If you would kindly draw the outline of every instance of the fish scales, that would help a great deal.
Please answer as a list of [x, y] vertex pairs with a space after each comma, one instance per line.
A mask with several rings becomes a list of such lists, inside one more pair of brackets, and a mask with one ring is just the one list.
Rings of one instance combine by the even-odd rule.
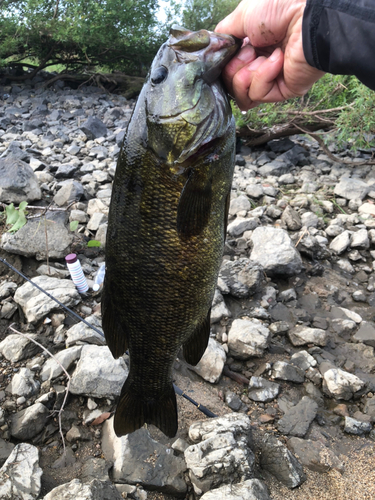
[[114, 427], [117, 435], [127, 434], [147, 423], [155, 424], [169, 437], [177, 432], [177, 405], [172, 383], [172, 365], [182, 344], [186, 360], [192, 364], [198, 363], [208, 343], [210, 327], [209, 315], [223, 252], [229, 196], [234, 165], [235, 128], [228, 99], [218, 79], [222, 67], [239, 46], [232, 37], [201, 31], [196, 33], [173, 26], [169, 41], [161, 47], [154, 61], [148, 78], [135, 106], [118, 160], [110, 207], [106, 248], [106, 271], [102, 301], [103, 327], [108, 345], [114, 357], [119, 357], [129, 348], [130, 367], [116, 412]]

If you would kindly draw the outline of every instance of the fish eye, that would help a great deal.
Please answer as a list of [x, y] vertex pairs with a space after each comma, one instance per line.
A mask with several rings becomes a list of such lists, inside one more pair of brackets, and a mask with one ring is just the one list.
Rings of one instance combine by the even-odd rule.
[[163, 66], [161, 66], [155, 70], [152, 74], [151, 76], [151, 80], [153, 84], [159, 84], [163, 82], [167, 78], [168, 72], [167, 68]]

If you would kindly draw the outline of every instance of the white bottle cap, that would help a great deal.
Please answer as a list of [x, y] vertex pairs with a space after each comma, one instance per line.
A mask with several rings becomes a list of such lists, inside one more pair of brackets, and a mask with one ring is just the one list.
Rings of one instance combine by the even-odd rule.
[[95, 291], [98, 291], [100, 289], [100, 285], [98, 284], [94, 284], [92, 288], [94, 292]]

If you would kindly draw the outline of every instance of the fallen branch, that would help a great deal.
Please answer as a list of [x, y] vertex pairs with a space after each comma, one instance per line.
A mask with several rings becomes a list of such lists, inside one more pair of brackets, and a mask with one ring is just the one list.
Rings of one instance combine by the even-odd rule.
[[62, 429], [61, 416], [65, 406], [70, 387], [71, 379], [69, 374], [64, 367], [54, 355], [47, 349], [41, 344], [28, 335], [18, 331], [13, 327], [14, 323], [8, 327], [13, 332], [27, 339], [35, 344], [39, 347], [56, 361], [62, 369], [67, 377], [68, 381], [66, 386], [64, 399], [61, 407], [58, 413], [59, 432], [61, 436], [63, 445], [63, 454], [66, 455], [66, 450], [65, 441]]
[[296, 124], [293, 125], [297, 128], [304, 133], [309, 135], [318, 142], [321, 148], [327, 155], [331, 159], [335, 162], [347, 165], [357, 166], [370, 165], [375, 165], [375, 160], [369, 160], [361, 162], [354, 161], [350, 160], [344, 160], [336, 156], [328, 149], [323, 140], [318, 134], [315, 134], [308, 130], [307, 130]]

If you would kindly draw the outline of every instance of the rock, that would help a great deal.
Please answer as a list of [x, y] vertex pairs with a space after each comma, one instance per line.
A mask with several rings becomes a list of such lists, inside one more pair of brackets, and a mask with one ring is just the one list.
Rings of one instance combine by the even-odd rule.
[[88, 457], [83, 464], [80, 477], [82, 481], [86, 483], [96, 479], [103, 482], [110, 481], [108, 472], [112, 468], [113, 464], [101, 458]]
[[272, 176], [278, 177], [282, 175], [287, 173], [290, 168], [290, 167], [287, 163], [283, 161], [279, 161], [279, 159], [277, 159], [260, 167], [259, 172], [263, 177]]
[[303, 383], [305, 378], [304, 373], [301, 369], [286, 362], [282, 361], [278, 361], [274, 363], [272, 370], [272, 376], [276, 379], [284, 380], [293, 382], [298, 383]]
[[352, 337], [354, 341], [361, 342], [365, 344], [370, 346], [375, 347], [375, 328], [372, 323], [367, 322], [363, 321], [359, 329], [353, 337]]
[[128, 374], [128, 369], [123, 357], [115, 360], [107, 346], [84, 345], [81, 352], [81, 356], [76, 368], [72, 375], [70, 387], [70, 393], [100, 398], [119, 395], [123, 384]]
[[317, 413], [318, 406], [316, 402], [305, 395], [298, 404], [289, 409], [279, 421], [277, 425], [278, 430], [283, 434], [300, 437], [304, 437], [308, 430], [311, 423], [314, 419]]
[[184, 454], [190, 477], [196, 494], [204, 493], [224, 484], [237, 483], [250, 478], [253, 474], [255, 458], [250, 448], [251, 442], [251, 429], [249, 417], [245, 415], [233, 413], [225, 416], [195, 423], [189, 428], [189, 436], [196, 444], [190, 446], [186, 449]]
[[41, 403], [36, 403], [17, 413], [11, 415], [11, 436], [20, 440], [26, 440], [32, 438], [42, 431], [49, 417], [49, 410]]
[[6, 391], [10, 393], [14, 396], [23, 396], [27, 398], [36, 394], [40, 387], [40, 383], [34, 380], [35, 373], [27, 368], [20, 368], [19, 372], [15, 373], [9, 385], [7, 386]]
[[334, 367], [326, 362], [320, 364], [320, 370], [323, 376], [323, 391], [330, 396], [339, 399], [350, 400], [353, 396], [353, 395], [364, 387], [365, 382], [358, 377], [339, 368]]
[[231, 295], [238, 298], [246, 298], [255, 293], [259, 287], [262, 277], [261, 267], [250, 263], [249, 259], [241, 258], [236, 261], [224, 261], [221, 267], [219, 276], [228, 288]]
[[302, 466], [300, 463], [284, 445], [275, 437], [271, 435], [265, 435], [261, 444], [261, 452], [260, 461], [261, 467], [269, 472], [289, 488], [294, 488], [302, 484], [306, 479]]
[[364, 204], [360, 206], [358, 210], [359, 214], [362, 214], [375, 215], [375, 205], [372, 203], [364, 203]]
[[38, 340], [38, 336], [34, 334], [28, 334], [28, 338], [15, 334], [9, 334], [0, 344], [0, 353], [9, 361], [14, 362], [14, 363], [24, 359], [30, 358], [34, 355], [41, 350], [41, 348], [28, 339]]
[[269, 329], [263, 325], [261, 321], [254, 319], [250, 320], [236, 319], [232, 324], [228, 336], [228, 344], [229, 350], [232, 356], [238, 359], [246, 360], [253, 356], [260, 357], [268, 346], [271, 336]]
[[[26, 317], [29, 323], [36, 323], [52, 311], [59, 307], [57, 303], [28, 282], [18, 288], [14, 296], [14, 301], [21, 306]], [[40, 276], [31, 280], [36, 284], [65, 305], [69, 307], [73, 306], [79, 303], [81, 299], [79, 294], [73, 282], [69, 280], [62, 280], [45, 276]]]
[[199, 500], [271, 500], [266, 487], [265, 484], [258, 479], [249, 479], [240, 483], [231, 485], [225, 485], [206, 493]]
[[70, 204], [72, 202], [80, 200], [84, 194], [84, 189], [82, 185], [78, 182], [74, 180], [70, 180], [65, 183], [61, 188], [54, 197], [53, 200], [59, 207]]
[[113, 417], [104, 423], [103, 430], [102, 447], [105, 458], [114, 464], [112, 473], [113, 481], [131, 484], [139, 484], [146, 488], [173, 495], [183, 496], [187, 489], [183, 476], [186, 466], [183, 458], [174, 456], [173, 451], [151, 438], [149, 433], [144, 427], [119, 439], [115, 434], [113, 428]]
[[317, 361], [306, 351], [303, 350], [296, 353], [292, 355], [291, 360], [291, 364], [297, 366], [302, 370], [307, 370], [311, 367], [315, 367], [317, 365]]
[[206, 350], [203, 355], [201, 359], [197, 365], [191, 368], [197, 373], [205, 380], [211, 383], [217, 383], [220, 379], [224, 366], [226, 359], [226, 354], [223, 347], [214, 339], [210, 338]]
[[262, 266], [267, 275], [284, 275], [291, 276], [300, 272], [302, 267], [302, 261], [300, 256], [289, 236], [287, 232], [281, 229], [272, 227], [259, 227], [254, 230], [252, 234], [251, 239], [253, 246], [250, 257], [250, 262], [256, 265]]
[[58, 179], [68, 179], [74, 176], [78, 169], [77, 165], [64, 164], [59, 166], [55, 173], [55, 178]]
[[347, 433], [357, 435], [362, 435], [371, 432], [371, 431], [373, 427], [371, 423], [357, 420], [348, 416], [345, 417], [345, 422], [344, 431]]
[[5, 282], [0, 285], [0, 300], [2, 300], [10, 296], [11, 295], [13, 295], [17, 288], [17, 284], [13, 282]]
[[342, 253], [350, 246], [351, 240], [351, 235], [349, 231], [343, 231], [342, 233], [335, 237], [332, 241], [329, 246], [330, 250], [331, 250], [338, 255]]
[[231, 215], [235, 215], [239, 212], [246, 211], [246, 212], [250, 210], [251, 209], [251, 205], [249, 200], [247, 196], [245, 195], [241, 195], [236, 198], [231, 199], [229, 211], [230, 216]]
[[295, 346], [300, 346], [308, 344], [312, 344], [320, 346], [325, 346], [328, 339], [328, 335], [326, 331], [318, 328], [313, 328], [301, 326], [297, 326], [288, 332], [288, 336], [291, 342]]
[[108, 132], [107, 128], [101, 120], [94, 116], [90, 116], [81, 126], [80, 128], [86, 135], [89, 140], [93, 140], [102, 137], [106, 136]]
[[327, 472], [332, 469], [335, 469], [342, 473], [345, 469], [343, 462], [328, 448], [324, 444], [319, 441], [306, 440], [295, 437], [291, 437], [288, 442], [288, 446], [295, 455], [297, 455], [302, 464], [303, 465], [311, 470], [321, 473]]
[[367, 230], [365, 229], [360, 229], [360, 230], [353, 233], [351, 237], [351, 242], [350, 244], [351, 248], [355, 248], [368, 249], [370, 245], [370, 243]]
[[211, 312], [210, 320], [211, 318], [211, 324], [219, 323], [221, 319], [231, 317], [232, 315], [230, 311], [226, 305], [221, 293], [218, 289], [216, 289], [212, 305]]
[[301, 218], [302, 226], [307, 228], [311, 228], [311, 227], [315, 228], [318, 227], [320, 220], [318, 216], [315, 213], [311, 212], [306, 212], [302, 214]]
[[[79, 322], [71, 327], [66, 333], [66, 347], [68, 348], [74, 345], [79, 344], [86, 344], [105, 345], [104, 333], [102, 335], [94, 330], [89, 326], [82, 322]], [[100, 332], [102, 332], [101, 323], [100, 318], [93, 314], [85, 318], [88, 323], [92, 325]]]
[[64, 350], [59, 352], [54, 355], [54, 358], [50, 358], [45, 362], [39, 375], [41, 380], [44, 381], [49, 379], [52, 380], [58, 377], [64, 373], [62, 367], [64, 367], [67, 371], [72, 365], [80, 356], [82, 348], [81, 346], [76, 346]]
[[108, 482], [102, 482], [97, 479], [92, 480], [90, 483], [84, 483], [79, 479], [74, 479], [68, 483], [58, 486], [52, 490], [45, 496], [43, 500], [120, 500], [123, 498], [112, 483]]
[[0, 202], [7, 203], [20, 203], [24, 201], [30, 202], [36, 200], [40, 200], [42, 196], [38, 181], [32, 168], [25, 162], [12, 156], [4, 158], [0, 158]]
[[260, 221], [257, 217], [245, 218], [241, 217], [237, 217], [235, 220], [228, 225], [227, 230], [229, 234], [234, 237], [238, 237], [242, 235], [245, 231], [252, 230], [259, 226], [260, 226]]
[[262, 185], [258, 184], [250, 184], [246, 186], [246, 194], [252, 198], [257, 199], [261, 198], [264, 194], [263, 188]]
[[3, 500], [33, 500], [38, 498], [41, 490], [41, 477], [43, 472], [39, 465], [39, 453], [36, 447], [26, 443], [20, 443], [13, 450], [3, 466], [0, 470], [0, 498]]
[[366, 196], [370, 189], [370, 187], [364, 182], [359, 179], [354, 178], [342, 177], [339, 183], [335, 186], [334, 193], [338, 196], [342, 197], [349, 200], [358, 199], [362, 200]]
[[27, 257], [36, 257], [37, 260], [44, 260], [47, 258], [46, 231], [48, 242], [48, 257], [54, 259], [60, 259], [66, 256], [70, 251], [70, 246], [73, 240], [73, 236], [66, 225], [66, 214], [59, 212], [47, 212], [45, 216], [45, 220], [36, 219], [28, 220], [27, 224], [14, 233], [3, 233], [1, 240], [1, 247], [8, 252], [18, 254]]
[[[0, 438], [0, 468], [8, 458], [12, 452], [15, 446], [13, 443], [6, 441], [5, 440]], [[0, 475], [1, 477], [1, 472]]]
[[260, 402], [269, 402], [276, 398], [279, 393], [280, 389], [280, 385], [276, 383], [267, 380], [261, 377], [252, 376], [249, 383], [248, 394], [249, 399]]

